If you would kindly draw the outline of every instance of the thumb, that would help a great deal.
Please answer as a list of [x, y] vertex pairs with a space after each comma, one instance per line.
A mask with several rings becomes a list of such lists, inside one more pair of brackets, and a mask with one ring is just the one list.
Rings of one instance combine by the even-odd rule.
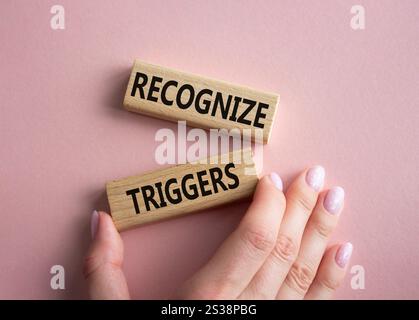
[[92, 242], [84, 263], [84, 273], [88, 286], [89, 295], [91, 299], [129, 299], [129, 292], [125, 277], [122, 270], [123, 256], [123, 242], [110, 216], [104, 212], [93, 211], [91, 218], [91, 222]]

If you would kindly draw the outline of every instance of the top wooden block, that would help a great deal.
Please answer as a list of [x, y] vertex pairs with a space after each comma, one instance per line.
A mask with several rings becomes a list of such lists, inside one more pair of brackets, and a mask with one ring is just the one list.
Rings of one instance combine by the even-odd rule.
[[250, 136], [254, 141], [256, 137], [263, 137], [263, 143], [267, 143], [269, 140], [279, 99], [279, 95], [260, 91], [245, 87], [178, 71], [136, 60], [133, 67], [124, 100], [124, 109], [158, 118], [174, 121], [184, 120], [190, 125], [206, 129], [239, 129], [242, 136]]

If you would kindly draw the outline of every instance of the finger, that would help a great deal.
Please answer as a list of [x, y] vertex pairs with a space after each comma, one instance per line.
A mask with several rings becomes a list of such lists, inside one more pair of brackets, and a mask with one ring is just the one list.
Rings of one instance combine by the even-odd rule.
[[328, 239], [338, 223], [338, 218], [343, 208], [344, 196], [344, 190], [340, 187], [333, 187], [328, 191], [321, 194], [314, 210], [308, 222], [304, 232], [298, 256], [296, 260], [293, 264], [286, 278], [277, 295], [277, 299], [303, 299], [316, 274], [319, 265], [327, 245]]
[[308, 219], [317, 201], [318, 193], [323, 185], [325, 172], [323, 168], [318, 165], [301, 173], [290, 186], [286, 193], [286, 207], [285, 214], [278, 235], [276, 244], [271, 253], [261, 268], [254, 277], [249, 285], [240, 297], [242, 299], [275, 299], [279, 289], [298, 254], [299, 246], [304, 229]]
[[272, 174], [261, 179], [258, 184], [251, 204], [246, 214], [235, 231], [226, 239], [211, 259], [191, 280], [187, 281], [179, 294], [181, 298], [230, 299], [237, 298], [247, 285], [270, 253], [274, 246], [285, 207], [285, 198], [282, 192], [282, 183], [278, 175]]
[[340, 245], [336, 245], [327, 250], [319, 267], [318, 272], [304, 299], [313, 299], [320, 300], [331, 299], [335, 291], [340, 285], [343, 280], [347, 270], [348, 263], [352, 254], [353, 246], [350, 242]]
[[104, 212], [100, 212], [94, 211], [91, 220], [91, 228], [93, 241], [85, 259], [84, 270], [84, 274], [88, 284], [89, 295], [91, 299], [129, 299], [129, 293], [125, 277], [121, 268], [123, 260], [123, 242], [110, 216]]

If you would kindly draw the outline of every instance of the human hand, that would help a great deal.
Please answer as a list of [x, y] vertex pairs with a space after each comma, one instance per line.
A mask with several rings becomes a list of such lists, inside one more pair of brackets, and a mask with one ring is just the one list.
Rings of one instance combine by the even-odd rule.
[[[338, 186], [322, 192], [324, 180], [324, 168], [316, 166], [301, 173], [292, 183], [284, 195], [282, 191], [282, 182], [278, 175], [273, 173], [262, 178], [258, 183], [251, 205], [237, 228], [224, 242], [209, 261], [178, 290], [175, 298], [184, 299], [330, 299], [344, 277], [352, 249], [352, 244], [348, 243], [332, 246], [326, 249], [328, 240], [337, 223], [343, 207], [344, 191]], [[123, 242], [108, 213], [94, 211], [91, 220], [91, 228], [93, 240], [85, 261], [84, 273], [88, 283], [89, 294], [92, 299], [130, 299], [128, 288], [121, 266], [123, 261]]]

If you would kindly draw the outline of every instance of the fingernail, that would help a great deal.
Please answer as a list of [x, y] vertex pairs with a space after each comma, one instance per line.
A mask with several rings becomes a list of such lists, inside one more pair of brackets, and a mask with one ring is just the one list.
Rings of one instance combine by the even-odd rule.
[[349, 242], [346, 243], [342, 245], [341, 245], [336, 254], [335, 259], [336, 263], [342, 268], [344, 268], [348, 262], [351, 256], [353, 249], [353, 245]]
[[270, 178], [273, 183], [274, 183], [275, 187], [281, 191], [283, 190], [283, 184], [281, 179], [278, 174], [277, 174], [273, 172], [270, 174]]
[[90, 224], [91, 230], [91, 238], [94, 239], [96, 234], [97, 229], [99, 220], [99, 215], [97, 211], [95, 209], [92, 213], [91, 218], [91, 226]]
[[340, 187], [332, 187], [327, 193], [324, 199], [323, 204], [324, 208], [330, 213], [334, 215], [339, 213], [343, 203], [344, 197], [344, 189]]
[[324, 183], [325, 171], [323, 167], [319, 166], [315, 166], [308, 170], [307, 174], [306, 175], [306, 183], [316, 191], [320, 191], [322, 188]]

